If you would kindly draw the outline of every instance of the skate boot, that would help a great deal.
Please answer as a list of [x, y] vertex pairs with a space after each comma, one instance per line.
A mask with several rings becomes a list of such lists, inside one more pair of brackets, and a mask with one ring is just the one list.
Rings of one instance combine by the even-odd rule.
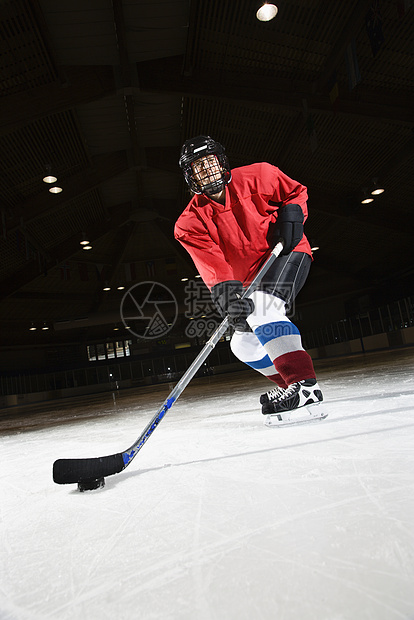
[[286, 389], [278, 386], [261, 395], [260, 398], [260, 404], [264, 405], [264, 404], [278, 399], [282, 395], [285, 390]]
[[263, 415], [267, 415], [266, 425], [271, 426], [282, 426], [326, 418], [328, 414], [320, 404], [323, 400], [323, 396], [316, 379], [309, 379], [297, 382], [290, 385], [275, 399], [262, 404], [262, 411]]

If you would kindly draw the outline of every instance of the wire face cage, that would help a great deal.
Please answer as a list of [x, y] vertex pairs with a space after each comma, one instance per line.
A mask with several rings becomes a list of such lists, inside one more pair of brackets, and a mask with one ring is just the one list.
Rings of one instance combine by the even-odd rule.
[[208, 136], [200, 136], [186, 141], [182, 149], [179, 164], [183, 171], [185, 179], [191, 190], [197, 194], [216, 194], [223, 190], [226, 184], [230, 182], [231, 178], [231, 173], [227, 157], [223, 146]]

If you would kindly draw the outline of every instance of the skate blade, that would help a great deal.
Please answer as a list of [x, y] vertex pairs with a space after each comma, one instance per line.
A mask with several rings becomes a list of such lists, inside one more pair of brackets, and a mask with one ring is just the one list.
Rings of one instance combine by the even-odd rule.
[[323, 404], [324, 403], [315, 403], [315, 404], [302, 407], [296, 410], [276, 413], [267, 415], [265, 422], [265, 425], [271, 427], [280, 427], [289, 426], [297, 424], [301, 424], [324, 419], [328, 416], [328, 412]]

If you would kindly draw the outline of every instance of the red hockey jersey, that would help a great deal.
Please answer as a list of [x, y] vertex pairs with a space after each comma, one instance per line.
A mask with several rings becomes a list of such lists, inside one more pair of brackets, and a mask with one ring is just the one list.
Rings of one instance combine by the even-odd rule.
[[[289, 177], [276, 167], [267, 163], [257, 163], [232, 170], [232, 180], [226, 187], [225, 206], [204, 195], [195, 195], [177, 221], [175, 227], [175, 238], [184, 246], [191, 256], [205, 284], [210, 288], [220, 282], [227, 280], [239, 280], [245, 285], [249, 284], [275, 244], [274, 231], [278, 208], [287, 204], [299, 204], [303, 211], [305, 221], [307, 217], [307, 188]], [[305, 236], [294, 250], [311, 254], [309, 243]]]

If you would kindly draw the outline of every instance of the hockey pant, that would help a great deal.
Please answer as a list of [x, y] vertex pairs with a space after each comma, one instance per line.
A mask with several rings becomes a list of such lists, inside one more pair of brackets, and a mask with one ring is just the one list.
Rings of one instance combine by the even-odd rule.
[[254, 312], [246, 319], [253, 332], [235, 332], [230, 343], [231, 349], [236, 357], [274, 382], [283, 387], [301, 380], [315, 378], [315, 373], [312, 361], [308, 353], [303, 349], [299, 330], [286, 316], [285, 302], [271, 294], [261, 291], [255, 291], [251, 296], [255, 306]]

